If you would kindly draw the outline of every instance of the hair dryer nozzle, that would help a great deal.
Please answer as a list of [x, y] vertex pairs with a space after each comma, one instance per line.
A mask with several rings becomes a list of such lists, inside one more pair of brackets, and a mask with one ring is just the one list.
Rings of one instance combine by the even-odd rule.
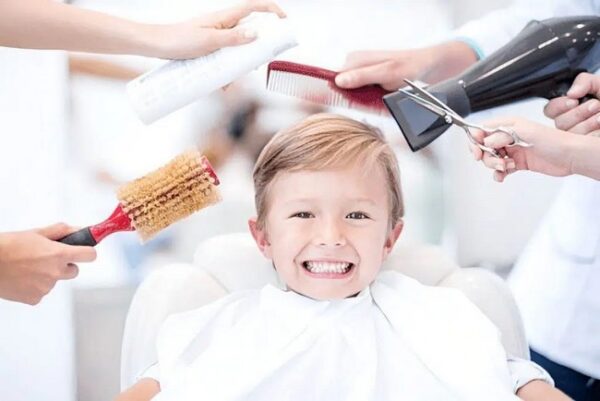
[[443, 133], [450, 126], [432, 112], [420, 106], [401, 92], [397, 92], [384, 96], [383, 101], [398, 124], [408, 144], [412, 151], [417, 151], [426, 146]]
[[[395, 92], [384, 96], [383, 101], [398, 124], [408, 144], [412, 151], [417, 151], [428, 145], [447, 130], [450, 126], [438, 115], [416, 103], [401, 92]], [[470, 114], [470, 105], [463, 88], [460, 84], [449, 80], [433, 87], [431, 93], [458, 113], [463, 116]]]

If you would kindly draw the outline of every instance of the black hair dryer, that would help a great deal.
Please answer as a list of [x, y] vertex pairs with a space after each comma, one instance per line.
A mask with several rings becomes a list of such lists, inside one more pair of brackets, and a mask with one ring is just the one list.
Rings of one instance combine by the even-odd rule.
[[[437, 84], [428, 86], [427, 90], [444, 102], [463, 117], [475, 112], [531, 97], [541, 97], [549, 99], [565, 95], [577, 75], [582, 72], [593, 72], [600, 67], [600, 16], [579, 16], [575, 17], [553, 18], [541, 21], [530, 21], [514, 39], [488, 57], [476, 63], [460, 75]], [[433, 113], [419, 106], [400, 92], [394, 92], [383, 97], [384, 102], [401, 129], [411, 149], [416, 151], [426, 146], [447, 130], [450, 125]]]

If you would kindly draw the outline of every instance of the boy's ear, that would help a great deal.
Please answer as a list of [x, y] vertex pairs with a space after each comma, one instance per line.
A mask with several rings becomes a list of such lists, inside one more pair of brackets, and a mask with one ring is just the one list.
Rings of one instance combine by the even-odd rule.
[[384, 252], [383, 259], [385, 260], [393, 248], [402, 231], [403, 227], [403, 221], [399, 220], [395, 226], [391, 230], [386, 239], [384, 246]]
[[261, 253], [268, 259], [272, 259], [271, 255], [271, 251], [270, 244], [267, 238], [266, 231], [258, 228], [257, 221], [256, 217], [253, 217], [248, 220], [249, 229]]

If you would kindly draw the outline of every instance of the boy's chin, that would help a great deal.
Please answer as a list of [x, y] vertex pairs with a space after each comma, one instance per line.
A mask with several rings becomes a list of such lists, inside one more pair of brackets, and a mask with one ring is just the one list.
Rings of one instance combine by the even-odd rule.
[[343, 289], [337, 288], [338, 289], [316, 288], [303, 288], [295, 289], [289, 286], [287, 287], [297, 293], [316, 300], [339, 300], [356, 296], [361, 290], [352, 289], [352, 288]]

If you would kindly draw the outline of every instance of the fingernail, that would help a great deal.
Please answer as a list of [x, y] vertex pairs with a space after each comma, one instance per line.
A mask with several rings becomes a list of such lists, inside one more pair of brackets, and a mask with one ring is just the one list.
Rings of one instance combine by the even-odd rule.
[[507, 168], [510, 169], [515, 169], [516, 165], [514, 161], [512, 160], [511, 160], [507, 162]]
[[566, 101], [566, 106], [569, 108], [575, 107], [578, 103], [579, 102], [573, 99], [570, 99]]
[[256, 31], [251, 29], [246, 29], [248, 30], [244, 30], [243, 35], [245, 38], [249, 39], [253, 39], [257, 37], [257, 33]]
[[588, 106], [588, 111], [593, 113], [597, 111], [600, 107], [600, 102], [596, 100], [592, 100]]
[[503, 172], [505, 171], [505, 167], [502, 163], [499, 163], [495, 164], [495, 170], [501, 171]]

